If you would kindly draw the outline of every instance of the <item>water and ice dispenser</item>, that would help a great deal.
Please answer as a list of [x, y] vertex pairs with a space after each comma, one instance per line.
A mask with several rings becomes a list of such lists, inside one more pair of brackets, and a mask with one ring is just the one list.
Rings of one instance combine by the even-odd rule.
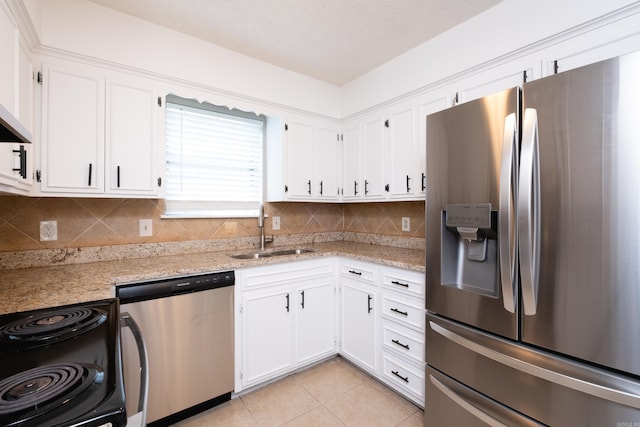
[[453, 287], [480, 294], [498, 298], [499, 280], [497, 230], [498, 212], [492, 210], [489, 202], [478, 204], [448, 204], [442, 213], [441, 230], [441, 263], [442, 285]]

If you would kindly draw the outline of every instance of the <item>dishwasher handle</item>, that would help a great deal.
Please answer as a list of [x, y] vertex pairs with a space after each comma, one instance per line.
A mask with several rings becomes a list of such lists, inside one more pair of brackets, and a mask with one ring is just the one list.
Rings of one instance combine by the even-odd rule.
[[135, 341], [138, 352], [140, 363], [140, 385], [138, 407], [138, 412], [142, 412], [142, 425], [146, 425], [146, 415], [148, 396], [148, 383], [149, 379], [148, 370], [148, 356], [146, 346], [140, 329], [138, 325], [128, 312], [121, 312], [120, 319], [121, 327], [128, 327], [131, 331]]

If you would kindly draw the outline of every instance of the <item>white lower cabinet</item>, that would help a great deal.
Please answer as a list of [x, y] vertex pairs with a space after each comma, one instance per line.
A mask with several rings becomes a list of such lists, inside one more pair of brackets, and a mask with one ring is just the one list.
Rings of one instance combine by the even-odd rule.
[[382, 355], [381, 380], [396, 390], [403, 395], [421, 406], [424, 406], [424, 396], [425, 382], [424, 373], [424, 363], [420, 364], [412, 364], [390, 352], [383, 351]]
[[417, 272], [387, 267], [380, 267], [383, 278], [381, 290], [382, 307], [381, 322], [381, 335], [382, 345], [379, 350], [381, 362], [379, 378], [391, 387], [420, 406], [424, 406], [425, 336], [425, 324], [424, 275]]
[[339, 354], [420, 406], [424, 406], [425, 322], [423, 273], [340, 257], [316, 259], [236, 270], [236, 392], [261, 384], [336, 354]]
[[336, 333], [337, 329], [335, 259], [313, 260], [236, 270], [236, 326], [239, 332], [236, 336], [236, 392], [278, 377], [289, 372], [337, 353]]
[[359, 263], [350, 260], [342, 262], [340, 277], [341, 307], [341, 354], [355, 364], [374, 375], [377, 371], [377, 321], [378, 311], [376, 307], [377, 301], [378, 288], [375, 280], [376, 266], [372, 264]]
[[306, 364], [336, 352], [336, 290], [334, 275], [320, 279], [316, 279], [309, 283], [296, 288], [295, 300], [297, 305], [295, 311], [295, 361], [299, 364]]
[[274, 292], [258, 292], [248, 293], [242, 297], [242, 334], [243, 338], [242, 367], [242, 378], [244, 386], [254, 384], [286, 372], [293, 367], [293, 321], [290, 307], [291, 289], [287, 289]]
[[376, 369], [376, 358], [377, 354], [376, 347], [376, 311], [374, 307], [376, 302], [375, 289], [368, 289], [343, 280], [341, 284], [342, 300], [342, 346], [341, 351], [344, 356], [367, 371], [375, 373]]

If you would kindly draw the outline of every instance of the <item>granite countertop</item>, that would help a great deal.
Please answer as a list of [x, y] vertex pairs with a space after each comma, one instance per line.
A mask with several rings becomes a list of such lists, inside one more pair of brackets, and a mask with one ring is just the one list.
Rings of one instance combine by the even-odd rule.
[[425, 252], [420, 250], [342, 241], [309, 244], [301, 246], [315, 251], [298, 255], [272, 257], [245, 260], [230, 258], [229, 254], [251, 252], [253, 249], [207, 252], [131, 259], [55, 266], [0, 270], [0, 314], [17, 312], [115, 297], [114, 286], [121, 283], [205, 272], [229, 270], [330, 256], [344, 256], [364, 261], [425, 272]]

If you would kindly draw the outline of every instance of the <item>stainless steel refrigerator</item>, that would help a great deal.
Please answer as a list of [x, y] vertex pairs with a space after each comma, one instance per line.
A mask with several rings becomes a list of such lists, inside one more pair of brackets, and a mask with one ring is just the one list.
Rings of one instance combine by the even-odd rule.
[[425, 417], [427, 426], [526, 425], [640, 427], [640, 53], [634, 53], [541, 79], [427, 116], [426, 280], [427, 284], [426, 392]]

